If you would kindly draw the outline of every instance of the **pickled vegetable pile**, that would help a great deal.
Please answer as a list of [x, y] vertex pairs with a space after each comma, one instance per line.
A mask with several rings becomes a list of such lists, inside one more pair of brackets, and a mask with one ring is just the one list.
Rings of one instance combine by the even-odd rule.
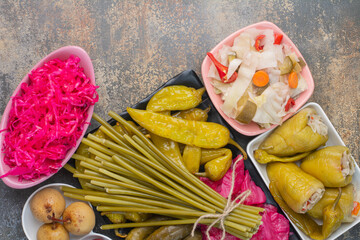
[[19, 175], [19, 181], [36, 179], [43, 175], [50, 175], [62, 167], [61, 163], [69, 149], [76, 146], [76, 141], [82, 134], [87, 116], [87, 112], [89, 107], [98, 101], [98, 96], [96, 92], [97, 87], [90, 83], [90, 79], [85, 75], [83, 69], [79, 66], [80, 58], [71, 56], [68, 60], [62, 61], [59, 59], [54, 59], [46, 63], [41, 67], [32, 71], [29, 75], [29, 82], [21, 85], [20, 93], [12, 99], [12, 107], [10, 111], [8, 124], [5, 135], [4, 144], [1, 149], [5, 154], [4, 162], [11, 167], [9, 172], [2, 176], [15, 175]]
[[221, 95], [223, 102], [221, 109], [227, 116], [234, 119], [243, 124], [249, 124], [252, 120], [262, 127], [267, 128], [272, 124], [281, 124], [283, 116], [290, 112], [299, 94], [308, 88], [306, 81], [301, 74], [302, 69], [305, 65], [304, 60], [295, 54], [291, 47], [281, 42], [283, 36], [270, 29], [260, 30], [255, 28], [247, 30], [236, 37], [232, 46], [224, 45], [215, 56], [209, 52], [208, 55], [213, 63], [210, 68], [208, 74], [216, 93]]
[[[249, 196], [242, 199], [242, 203], [227, 215], [223, 231], [219, 221], [210, 232], [211, 239], [232, 238], [250, 239], [257, 231], [256, 238], [260, 239], [268, 234], [275, 234], [280, 239], [286, 239], [289, 234], [289, 225], [287, 219], [276, 211], [273, 206], [263, 205], [267, 199], [261, 189], [252, 182], [248, 171], [245, 171], [242, 154], [233, 160], [239, 165], [232, 170], [233, 152], [227, 147], [228, 143], [235, 145], [242, 152], [242, 148], [230, 138], [229, 130], [220, 124], [207, 121], [209, 109], [196, 108], [201, 101], [204, 90], [175, 85], [166, 87], [156, 93], [150, 100], [145, 110], [129, 108], [127, 110], [133, 121], [127, 121], [112, 111], [108, 114], [117, 122], [113, 127], [96, 114], [92, 115], [101, 125], [97, 131], [83, 139], [78, 151], [72, 156], [75, 160], [75, 169], [68, 165], [65, 166], [80, 182], [83, 189], [62, 188], [65, 196], [93, 202], [102, 214], [108, 217], [112, 224], [103, 225], [102, 229], [114, 229], [118, 236], [126, 236], [126, 240], [137, 239], [185, 239], [196, 227], [198, 218], [210, 214], [220, 215], [225, 211], [227, 198], [231, 200], [239, 196]], [[216, 215], [198, 220], [201, 225], [209, 225], [216, 220]], [[127, 235], [123, 235], [116, 229], [134, 227]], [[196, 229], [194, 239], [201, 239], [202, 234]], [[201, 226], [201, 230], [206, 236], [206, 228]], [[267, 223], [261, 224], [262, 218]], [[269, 221], [270, 216], [274, 221]]]
[[[315, 109], [309, 107], [303, 109], [276, 129], [260, 144], [259, 149], [255, 150], [254, 157], [260, 164], [267, 164], [267, 174], [270, 181], [269, 188], [276, 201], [297, 227], [313, 239], [325, 239], [344, 223], [353, 222], [359, 215], [359, 199], [357, 187], [352, 182], [352, 178], [355, 171], [355, 162], [348, 148], [344, 146], [328, 146], [318, 149], [328, 142], [328, 129]], [[312, 218], [322, 220], [323, 224], [319, 226]]]

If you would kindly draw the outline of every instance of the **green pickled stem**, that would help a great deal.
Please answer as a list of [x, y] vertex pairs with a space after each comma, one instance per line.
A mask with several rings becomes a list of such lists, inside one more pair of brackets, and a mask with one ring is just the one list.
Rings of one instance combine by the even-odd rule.
[[105, 183], [101, 181], [94, 180], [90, 180], [90, 183], [96, 186], [106, 188], [108, 187], [113, 188], [123, 188], [119, 186], [114, 184], [106, 183]]
[[108, 155], [103, 153], [102, 152], [95, 149], [91, 147], [90, 148], [89, 146], [88, 151], [91, 153], [96, 156], [100, 157], [100, 158], [110, 162], [114, 162], [111, 157], [111, 156]]
[[85, 161], [80, 161], [80, 166], [81, 166], [88, 169], [92, 170], [96, 172], [98, 172], [99, 167], [94, 166], [94, 165], [89, 163]]
[[[197, 218], [193, 219], [179, 220], [156, 221], [150, 221], [138, 223], [130, 223], [112, 224], [102, 225], [101, 228], [103, 230], [115, 229], [120, 228], [131, 228], [140, 227], [159, 226], [179, 225], [190, 224], [192, 224], [196, 222]], [[204, 223], [206, 222], [208, 223], [212, 220], [204, 219], [200, 221], [200, 223]]]
[[160, 166], [160, 163], [148, 152], [144, 149], [138, 144], [130, 137], [128, 135], [124, 135], [124, 138], [136, 149], [142, 154], [149, 160], [153, 162], [155, 164], [159, 166]]
[[78, 172], [78, 170], [77, 170], [73, 167], [67, 163], [67, 164], [64, 165], [64, 168], [68, 171], [73, 174], [76, 172]]
[[[180, 179], [176, 176], [172, 174], [165, 169], [144, 158], [145, 159], [142, 159], [143, 164], [143, 168], [145, 168], [147, 175], [151, 177], [155, 180], [160, 180], [160, 182], [165, 183], [170, 186], [176, 190], [180, 193], [192, 199], [198, 203], [199, 204], [201, 204], [209, 209], [213, 210], [222, 211], [222, 209], [218, 208], [196, 195], [189, 191], [185, 188], [183, 186], [190, 188], [192, 187], [189, 183]], [[136, 169], [141, 171], [142, 170], [138, 168], [136, 164], [132, 164], [128, 162], [126, 162]], [[176, 180], [177, 180], [178, 183], [175, 182], [168, 178], [169, 177]], [[120, 159], [124, 160], [126, 159], [122, 158]]]
[[107, 128], [103, 126], [99, 126], [101, 127], [99, 129], [107, 136], [115, 142], [121, 146], [125, 148], [129, 148], [127, 149], [132, 150], [131, 147], [130, 147], [122, 140], [118, 137], [112, 132]]
[[[252, 232], [244, 232], [246, 233], [236, 230], [238, 229], [230, 228], [232, 227], [225, 226], [225, 228], [226, 232], [227, 232], [234, 236], [243, 240], [247, 240], [251, 239], [251, 237], [256, 233]], [[215, 226], [218, 227], [219, 229], [219, 226]]]
[[97, 186], [94, 185], [88, 182], [85, 183], [85, 188], [86, 186], [89, 190], [90, 189], [97, 191], [104, 192], [106, 191], [105, 188]]
[[63, 193], [65, 197], [69, 197], [70, 198], [79, 200], [83, 201], [87, 201], [83, 195], [76, 194], [72, 193], [65, 192]]
[[186, 211], [182, 210], [166, 209], [162, 209], [158, 208], [154, 209], [142, 208], [131, 208], [127, 207], [107, 206], [99, 206], [98, 205], [97, 210], [103, 212], [135, 212], [150, 213], [163, 215], [165, 214], [169, 214], [183, 216], [188, 216], [199, 217], [205, 215], [206, 213], [199, 211]]
[[[119, 177], [116, 179], [126, 182], [135, 182], [135, 179], [134, 181], [130, 180], [133, 178], [133, 174], [129, 171], [126, 169], [122, 168], [122, 170], [114, 169], [113, 169], [110, 167], [103, 166], [102, 164], [94, 160], [80, 155], [75, 155], [74, 153], [74, 158], [78, 160], [82, 160], [80, 161], [80, 165], [96, 172], [102, 173], [104, 172], [100, 172], [99, 168], [106, 168], [111, 170], [112, 171], [117, 172], [126, 176], [126, 178], [124, 177]], [[146, 185], [147, 186], [151, 185], [143, 181], [139, 180], [137, 180], [138, 184]]]
[[145, 199], [150, 199], [160, 201], [164, 201], [170, 203], [175, 203], [177, 202], [173, 202], [160, 197], [159, 197], [144, 193], [130, 190], [124, 189], [118, 189], [106, 188], [106, 193], [113, 195], [125, 196], [129, 196], [138, 197]]
[[[131, 179], [133, 178], [133, 174], [129, 171], [126, 169], [114, 164], [109, 163], [105, 165], [102, 164], [102, 162], [99, 162], [90, 158], [85, 157], [80, 155], [75, 155], [74, 158], [78, 160], [81, 160], [80, 165], [84, 167], [92, 170], [96, 172], [101, 173], [99, 169], [100, 168], [104, 168], [111, 171], [121, 174], [125, 176], [129, 179]], [[143, 184], [148, 186], [149, 184], [140, 180], [136, 180], [139, 184]]]
[[101, 162], [101, 163], [106, 169], [110, 170], [119, 174], [125, 175], [127, 176], [131, 174], [131, 172], [124, 168], [110, 162], [104, 161]]
[[125, 177], [117, 174], [113, 172], [111, 172], [105, 169], [100, 168], [99, 171], [99, 172], [104, 174], [105, 175], [117, 180], [122, 181], [120, 182], [125, 182], [135, 184], [142, 186], [144, 186], [150, 188], [152, 187], [152, 185], [140, 179], [135, 178], [128, 176]]
[[74, 154], [73, 157], [74, 159], [85, 162], [94, 166], [95, 167], [100, 168], [98, 167], [102, 167], [102, 164], [99, 162], [91, 158], [85, 157], [80, 155]]
[[231, 212], [229, 216], [233, 216], [235, 218], [250, 218], [256, 220], [261, 220], [262, 217], [257, 213], [250, 213], [243, 211], [241, 211], [241, 210], [237, 208], [236, 211], [234, 210]]
[[[108, 193], [89, 190], [80, 189], [67, 187], [61, 187], [61, 190], [64, 192], [76, 194], [81, 195], [89, 195], [102, 197], [106, 198], [110, 198], [114, 199], [131, 201], [143, 203], [149, 203], [149, 198], [151, 201], [155, 200], [158, 202], [167, 201], [164, 199], [159, 197], [155, 197], [151, 195], [142, 193], [142, 194], [137, 192], [137, 197], [139, 197], [143, 199], [139, 199], [125, 196], [108, 194]], [[118, 189], [116, 190], [120, 190], [124, 193], [128, 191], [123, 189], [122, 189]]]
[[[167, 183], [172, 187], [176, 189], [180, 192], [202, 204], [206, 206], [210, 209], [214, 209], [214, 205], [212, 205], [208, 202], [204, 201], [203, 199], [181, 187], [181, 186], [185, 186], [190, 190], [200, 195], [201, 196], [205, 196], [202, 192], [195, 188], [188, 182], [181, 178], [175, 175], [170, 172], [165, 168], [155, 159], [148, 155], [147, 156], [153, 159], [149, 161], [149, 158], [146, 158], [137, 154], [133, 154], [123, 149], [119, 148], [119, 151], [133, 156], [140, 161], [147, 165], [142, 165], [144, 169], [146, 169], [141, 172], [146, 172], [160, 180]], [[131, 144], [142, 153], [147, 152], [143, 149], [130, 138], [128, 136], [124, 135], [125, 138], [128, 139]], [[127, 162], [134, 167], [141, 166], [141, 165], [134, 165], [135, 163], [131, 163]], [[171, 178], [181, 185], [175, 183], [165, 176], [167, 176]], [[126, 158], [121, 158], [122, 160], [126, 160]]]
[[[143, 135], [142, 132], [137, 129], [130, 124], [126, 122], [126, 120], [121, 117], [114, 112], [110, 110], [109, 115], [116, 120], [121, 124], [125, 126], [129, 129], [153, 150], [157, 154], [162, 158], [173, 168], [181, 174], [184, 178], [188, 180], [205, 193], [210, 197], [207, 200], [221, 208], [224, 208], [226, 203], [226, 199], [212, 189], [200, 180], [188, 172], [178, 166], [164, 155], [161, 151], [154, 146], [152, 142]], [[241, 210], [235, 209], [235, 213], [242, 212], [242, 210], [252, 213], [257, 211], [257, 213], [264, 210], [264, 209], [245, 205]]]
[[96, 156], [95, 155], [94, 160], [95, 160], [99, 162], [104, 165], [103, 162], [108, 162], [108, 161], [100, 157]]
[[115, 199], [100, 197], [98, 196], [84, 195], [85, 201], [89, 201], [94, 202], [98, 204], [109, 204], [117, 206], [119, 205], [122, 206], [127, 206], [143, 208], [157, 208], [151, 205], [143, 204], [142, 204], [126, 201]]
[[191, 206], [187, 205], [183, 202], [176, 199], [170, 199], [157, 196], [155, 196], [152, 194], [145, 193], [137, 191], [126, 189], [120, 189], [106, 188], [106, 192], [113, 195], [120, 195], [131, 196], [140, 197], [146, 199], [151, 199], [161, 201], [163, 201], [174, 204], [181, 204], [182, 206], [192, 208]]
[[[124, 183], [120, 183], [119, 185], [125, 188], [144, 193], [159, 197], [169, 200], [173, 202], [177, 202], [183, 204], [184, 202], [170, 195], [151, 189], [140, 186]], [[116, 189], [111, 189], [111, 191], [116, 191]]]
[[87, 169], [85, 169], [84, 172], [84, 174], [95, 176], [99, 177], [103, 177], [107, 178], [108, 177], [104, 175], [94, 171]]
[[192, 208], [190, 208], [181, 204], [170, 202], [166, 201], [162, 199], [159, 202], [159, 199], [154, 200], [152, 199], [146, 199], [139, 197], [130, 196], [120, 195], [109, 195], [108, 198], [112, 198], [113, 199], [127, 201], [142, 204], [146, 204], [158, 207], [159, 208], [164, 208], [181, 210], [188, 211], [194, 211], [194, 209]]
[[[140, 189], [143, 189], [154, 190], [153, 188], [149, 188], [147, 187], [127, 179], [127, 182], [122, 182], [115, 180], [111, 179], [103, 178], [93, 176], [89, 176], [84, 174], [75, 173], [77, 174], [72, 175], [77, 178], [86, 179], [88, 180], [100, 182], [105, 184], [104, 187], [108, 187], [111, 188], [111, 186], [115, 186], [115, 188], [132, 187]], [[105, 185], [108, 184], [110, 185]]]
[[[115, 152], [95, 142], [90, 140], [87, 138], [83, 138], [81, 142], [88, 146], [93, 148], [107, 155], [111, 156], [115, 154]], [[105, 140], [104, 138], [103, 140]]]
[[124, 141], [124, 140], [121, 134], [116, 131], [112, 126], [98, 115], [99, 114], [94, 113], [93, 114], [92, 118], [99, 122], [102, 125], [112, 133], [118, 138], [123, 141]]
[[98, 196], [108, 196], [110, 195], [104, 192], [100, 192], [92, 190], [87, 190], [74, 188], [63, 186], [62, 185], [61, 190], [65, 193], [70, 193], [80, 195], [90, 195], [90, 194]]
[[[222, 211], [222, 209], [217, 207], [209, 202], [199, 197], [207, 198], [208, 196], [198, 189], [196, 188], [187, 181], [174, 174], [164, 167], [155, 159], [149, 154], [146, 155], [154, 160], [151, 161], [150, 160], [142, 157], [138, 159], [145, 164], [148, 164], [143, 167], [149, 172], [163, 182], [165, 182], [169, 185], [176, 189], [180, 192], [200, 203], [212, 209], [216, 209], [218, 211]], [[131, 142], [135, 148], [139, 150], [142, 154], [147, 151], [141, 147], [141, 146], [133, 141], [133, 139], [129, 139], [129, 142]], [[188, 190], [187, 190], [180, 186], [185, 186]], [[124, 135], [125, 138], [128, 139], [128, 136]], [[176, 182], [171, 181], [170, 178]], [[195, 194], [191, 193], [190, 191], [194, 192]], [[179, 185], [175, 183], [179, 183]]]
[[[153, 179], [150, 177], [144, 174], [140, 171], [128, 164], [124, 161], [118, 156], [114, 155], [113, 158], [116, 162], [120, 164], [136, 175], [160, 189], [184, 201], [193, 206], [203, 210], [207, 212], [213, 213], [216, 211], [199, 203], [195, 201], [189, 197], [178, 192], [163, 183]], [[166, 183], [170, 182], [165, 179]]]
[[226, 220], [227, 218], [228, 220], [233, 222], [236, 223], [249, 227], [254, 228], [252, 227], [256, 227], [259, 221], [257, 220], [256, 220], [249, 218], [235, 217], [231, 216], [227, 216]]
[[[132, 151], [134, 150], [129, 150], [120, 146], [117, 144], [107, 140], [99, 138], [93, 135], [90, 135], [89, 133], [89, 137], [94, 141], [102, 144], [107, 147], [108, 147], [113, 150], [122, 155], [126, 156], [128, 158], [139, 159], [147, 159], [145, 158], [137, 152]], [[139, 165], [137, 167], [141, 168], [143, 166]], [[149, 161], [148, 158], [147, 160]], [[114, 153], [113, 155], [115, 155]]]
[[[131, 173], [127, 173], [129, 172], [127, 169], [123, 168], [118, 165], [116, 165], [117, 167], [111, 165], [111, 163], [102, 162], [103, 165], [106, 170], [109, 170], [116, 174], [119, 174], [125, 176], [128, 180], [132, 180], [137, 183], [143, 186], [145, 186], [149, 188], [154, 188], [152, 185], [138, 178]], [[126, 174], [125, 172], [126, 170]]]
[[166, 156], [148, 139], [144, 136], [142, 132], [137, 129], [130, 124], [126, 122], [127, 121], [114, 112], [110, 110], [109, 115], [121, 124], [127, 127], [128, 128], [145, 143], [159, 156], [178, 172], [186, 179], [193, 183], [195, 186], [199, 188], [210, 197], [210, 201], [214, 204], [216, 204], [220, 207], [224, 207], [226, 203], [226, 201], [223, 197], [208, 186], [200, 180], [187, 171], [183, 169]]
[[144, 142], [136, 135], [133, 135], [132, 137], [135, 141], [138, 144], [148, 152], [162, 165], [167, 169], [172, 172], [172, 173], [178, 175], [176, 176], [182, 177], [177, 170], [173, 168], [165, 161], [159, 156]]
[[[131, 197], [120, 199], [116, 199], [108, 197], [103, 197], [88, 195], [86, 195], [85, 198], [87, 200], [103, 204], [109, 204], [123, 206], [130, 207], [149, 208], [153, 208], [166, 207], [170, 209], [186, 210], [185, 211], [189, 210], [190, 209], [180, 206], [163, 202], [156, 201], [150, 200], [149, 199], [145, 200], [138, 198], [129, 198]], [[122, 200], [124, 199], [129, 199], [127, 200]]]

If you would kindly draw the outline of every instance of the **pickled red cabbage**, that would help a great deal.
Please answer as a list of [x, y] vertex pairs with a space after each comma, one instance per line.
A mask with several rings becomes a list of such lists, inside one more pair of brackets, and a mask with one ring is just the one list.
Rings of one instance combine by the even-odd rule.
[[96, 91], [98, 87], [91, 84], [90, 80], [85, 74], [83, 68], [79, 67], [80, 58], [72, 56], [66, 60], [55, 59], [32, 71], [29, 75], [29, 83], [22, 83], [20, 91], [16, 96], [12, 98], [12, 106], [9, 115], [9, 120], [8, 125], [3, 134], [5, 134], [2, 150], [5, 155], [4, 161], [12, 169], [1, 177], [12, 175], [18, 175], [19, 181], [26, 180], [33, 180], [45, 175], [49, 175], [57, 171], [62, 167], [61, 163], [69, 149], [76, 146], [76, 142], [83, 132], [85, 124], [89, 124], [86, 120], [88, 116], [87, 112], [89, 107], [98, 101], [98, 95]]
[[[251, 238], [256, 240], [260, 239], [265, 240], [281, 240], [288, 239], [289, 235], [289, 221], [284, 216], [277, 212], [277, 207], [265, 203], [266, 197], [262, 189], [253, 182], [249, 173], [244, 167], [243, 159], [237, 163], [235, 170], [235, 181], [232, 198], [233, 199], [241, 193], [247, 190], [251, 190], [251, 195], [245, 200], [244, 204], [249, 205], [257, 206], [265, 208], [265, 210], [262, 214], [262, 223], [259, 228], [258, 232]], [[201, 182], [202, 181], [224, 197], [227, 198], [229, 194], [232, 182], [232, 174], [233, 168], [230, 168], [221, 180], [214, 182], [204, 177], [200, 177]], [[208, 226], [200, 224], [200, 229], [202, 233], [203, 239], [210, 240], [214, 240], [221, 239], [223, 232], [221, 229], [213, 227], [209, 232], [210, 239], [206, 237], [206, 233]], [[228, 233], [226, 233], [225, 239], [237, 240], [240, 239]], [[240, 155], [233, 159], [233, 162], [237, 161], [241, 155]]]

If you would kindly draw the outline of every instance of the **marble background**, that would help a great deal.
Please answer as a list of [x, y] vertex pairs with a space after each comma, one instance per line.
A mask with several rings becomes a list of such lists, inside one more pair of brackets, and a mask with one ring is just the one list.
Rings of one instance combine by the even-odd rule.
[[[0, 5], [0, 114], [2, 114], [12, 93], [20, 81], [39, 60], [54, 50], [67, 45], [76, 45], [86, 49], [93, 61], [100, 99], [94, 111], [106, 119], [109, 109], [120, 113], [128, 106], [135, 104], [173, 76], [187, 69], [192, 69], [201, 76], [200, 70], [205, 54], [224, 38], [233, 32], [250, 24], [265, 20], [273, 22], [283, 30], [293, 41], [305, 58], [313, 75], [315, 83], [315, 90], [309, 101], [319, 103], [359, 164], [360, 114], [359, 104], [360, 96], [360, 1], [305, 1], [299, 0], [249, 1], [133, 1], [99, 0], [95, 1], [77, 0], [40, 1], [1, 0]], [[0, 181], [0, 239], [25, 239], [21, 224], [21, 215], [22, 207], [27, 198], [37, 187], [24, 190], [12, 190]], [[76, 185], [70, 174], [63, 170], [41, 185], [55, 182], [64, 182]], [[360, 239], [359, 225], [338, 239]], [[98, 225], [95, 230], [100, 231]]]

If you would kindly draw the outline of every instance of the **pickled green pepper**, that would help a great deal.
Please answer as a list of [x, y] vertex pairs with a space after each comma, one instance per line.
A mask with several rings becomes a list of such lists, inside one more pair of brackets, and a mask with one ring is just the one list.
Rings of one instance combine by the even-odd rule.
[[185, 168], [184, 162], [180, 151], [179, 144], [176, 142], [167, 138], [162, 137], [152, 133], [150, 133], [151, 139], [155, 146], [159, 148], [160, 151], [172, 160], [179, 166], [183, 168]]
[[[159, 148], [160, 151], [172, 160], [179, 166], [183, 168], [185, 168], [184, 162], [180, 151], [179, 144], [176, 142], [170, 139], [162, 137], [156, 134], [150, 132], [151, 139], [155, 146]], [[164, 111], [159, 113], [159, 114], [170, 115], [170, 111]]]
[[185, 166], [188, 171], [193, 174], [198, 172], [199, 171], [201, 156], [201, 148], [196, 146], [186, 145], [183, 152], [183, 158]]
[[154, 231], [147, 239], [148, 240], [160, 240], [158, 239], [165, 240], [180, 240], [189, 235], [191, 232], [193, 225], [189, 224], [187, 225], [177, 225], [163, 226]]
[[180, 111], [171, 116], [174, 117], [187, 120], [204, 121], [204, 122], [207, 121], [208, 115], [209, 110], [210, 112], [210, 107], [208, 107], [208, 108], [204, 110], [197, 108], [193, 108], [188, 110]]
[[217, 181], [221, 179], [226, 173], [230, 167], [232, 162], [232, 154], [231, 150], [227, 149], [225, 149], [225, 154], [212, 160], [207, 162], [204, 167], [205, 169], [205, 173], [199, 173], [195, 175], [199, 176], [206, 177], [213, 181]]
[[150, 111], [159, 112], [168, 110], [172, 111], [179, 110], [185, 110], [193, 108], [200, 104], [202, 100], [202, 96], [205, 91], [205, 88], [196, 89], [185, 86], [175, 85], [173, 86], [169, 86], [162, 89], [155, 94], [150, 100], [147, 105], [146, 109]]
[[[185, 166], [189, 172], [193, 174], [198, 172], [199, 171], [201, 156], [202, 149], [201, 148], [196, 146], [186, 145], [183, 151], [183, 159]], [[199, 121], [207, 121], [208, 115], [208, 113], [210, 109], [210, 107], [208, 107], [208, 108], [204, 110], [197, 108], [193, 108], [188, 110], [180, 111], [177, 113], [172, 116], [181, 119]]]
[[225, 148], [220, 148], [218, 149], [202, 149], [201, 156], [200, 166], [201, 165], [202, 165], [221, 156], [225, 155], [225, 153], [229, 150]]
[[264, 164], [272, 162], [294, 162], [302, 159], [309, 155], [312, 152], [308, 152], [300, 153], [296, 155], [289, 157], [278, 157], [274, 155], [268, 154], [265, 150], [259, 149], [258, 149], [254, 151], [254, 157], [260, 164]]
[[307, 235], [313, 239], [318, 240], [324, 240], [329, 236], [340, 226], [343, 219], [344, 215], [338, 203], [341, 196], [341, 188], [337, 197], [331, 204], [330, 204], [324, 208], [323, 213], [323, 225], [318, 225], [309, 215], [305, 214], [300, 214], [295, 212], [285, 203], [280, 194], [275, 184], [271, 181], [269, 185], [269, 189], [271, 193], [275, 200], [293, 223], [302, 231]]
[[127, 108], [127, 111], [134, 121], [149, 131], [163, 137], [168, 138], [181, 143], [189, 145], [192, 145], [204, 148], [219, 148], [224, 146], [230, 141], [230, 133], [227, 128], [219, 124], [211, 122], [204, 122], [189, 120], [185, 120], [148, 111], [129, 108]]

